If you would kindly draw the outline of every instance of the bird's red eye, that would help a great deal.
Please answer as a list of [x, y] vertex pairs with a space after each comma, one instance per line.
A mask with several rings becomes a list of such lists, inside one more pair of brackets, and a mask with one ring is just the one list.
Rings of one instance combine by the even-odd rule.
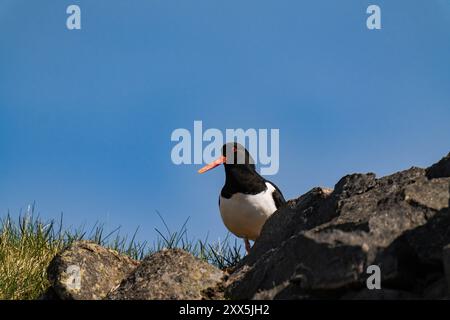
[[233, 152], [237, 152], [237, 148], [235, 147], [233, 147]]

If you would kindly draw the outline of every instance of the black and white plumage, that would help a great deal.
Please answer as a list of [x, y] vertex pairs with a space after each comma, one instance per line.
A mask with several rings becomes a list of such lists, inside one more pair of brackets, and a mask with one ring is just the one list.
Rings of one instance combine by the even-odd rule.
[[247, 150], [241, 145], [237, 143], [228, 143], [222, 147], [222, 157], [198, 171], [201, 173], [207, 171], [223, 163], [225, 168], [226, 179], [219, 198], [219, 206], [222, 219], [227, 229], [237, 236], [244, 239], [247, 251], [250, 249], [249, 240], [256, 240], [259, 236], [262, 228], [267, 219], [279, 208], [285, 204], [285, 200], [281, 192], [276, 185], [260, 176], [256, 171], [253, 159]]

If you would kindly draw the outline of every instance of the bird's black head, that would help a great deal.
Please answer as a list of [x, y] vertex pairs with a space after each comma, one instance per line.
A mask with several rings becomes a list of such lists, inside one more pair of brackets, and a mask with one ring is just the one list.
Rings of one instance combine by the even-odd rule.
[[267, 189], [264, 178], [259, 175], [256, 171], [254, 160], [248, 151], [239, 143], [234, 142], [225, 144], [222, 148], [222, 155], [216, 160], [200, 169], [198, 173], [203, 173], [224, 163], [226, 177], [224, 187], [222, 188], [221, 195], [226, 198], [230, 198], [234, 193], [238, 192], [246, 194], [257, 194]]
[[240, 144], [235, 142], [225, 144], [222, 148], [222, 154], [226, 159], [225, 166], [236, 165], [245, 165], [254, 168], [255, 166], [254, 160], [246, 148]]
[[245, 148], [245, 147], [238, 143], [234, 142], [223, 145], [222, 150], [222, 156], [217, 159], [211, 163], [206, 165], [197, 172], [203, 173], [220, 165], [224, 164], [226, 172], [231, 169], [236, 170], [247, 170], [255, 171], [255, 164], [253, 159], [249, 152]]

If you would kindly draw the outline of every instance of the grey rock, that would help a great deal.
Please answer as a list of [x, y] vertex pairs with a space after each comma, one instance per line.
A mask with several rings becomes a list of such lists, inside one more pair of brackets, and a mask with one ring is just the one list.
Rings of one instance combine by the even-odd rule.
[[412, 293], [400, 290], [385, 289], [375, 290], [363, 289], [357, 292], [352, 292], [348, 293], [341, 298], [343, 300], [415, 300], [420, 299], [420, 297]]
[[[47, 269], [51, 287], [41, 299], [199, 299], [378, 299], [449, 299], [450, 292], [450, 154], [428, 169], [413, 168], [377, 179], [373, 173], [347, 175], [336, 184], [334, 189], [315, 188], [296, 199], [288, 201], [287, 205], [274, 213], [264, 226], [250, 253], [228, 274], [180, 249], [163, 250], [146, 257], [141, 263], [90, 242], [76, 242], [57, 255]], [[382, 290], [369, 290], [365, 284], [369, 276], [366, 268], [371, 265], [380, 266]], [[80, 282], [75, 281], [73, 266], [78, 273]]]
[[372, 173], [347, 175], [337, 183], [333, 191], [316, 188], [295, 200], [289, 201], [287, 206], [274, 213], [264, 226], [260, 237], [255, 243], [249, 255], [245, 257], [230, 276], [226, 284], [226, 297], [234, 299], [292, 299], [341, 298], [351, 291], [361, 292], [359, 298], [363, 298], [368, 265], [377, 264], [381, 269], [383, 292], [368, 294], [382, 298], [404, 298], [423, 297], [432, 284], [426, 275], [440, 271], [442, 277], [442, 248], [450, 242], [450, 178], [446, 171], [449, 161], [448, 156], [428, 169], [413, 168], [378, 179]]
[[427, 169], [427, 177], [431, 179], [435, 178], [450, 177], [450, 153], [442, 159], [437, 163], [431, 166], [431, 167]]
[[444, 271], [446, 279], [447, 287], [447, 293], [449, 297], [450, 295], [450, 244], [446, 246], [445, 246], [443, 250], [443, 259]]
[[53, 300], [51, 301], [57, 300], [61, 300], [55, 291], [52, 287], [49, 287], [43, 294], [39, 296], [37, 300]]
[[448, 293], [447, 290], [447, 286], [446, 279], [443, 277], [427, 286], [423, 291], [423, 298], [426, 299], [430, 300], [443, 299], [447, 298]]
[[[48, 279], [52, 287], [50, 292], [57, 295], [60, 299], [69, 300], [96, 300], [103, 299], [114, 288], [132, 271], [137, 267], [138, 262], [113, 250], [105, 248], [97, 244], [85, 241], [80, 241], [74, 243], [55, 256], [51, 262], [47, 270]], [[52, 298], [49, 294], [46, 298]]]
[[412, 205], [420, 206], [438, 211], [448, 207], [448, 201], [450, 192], [448, 182], [448, 180], [444, 179], [437, 179], [433, 180], [423, 180], [419, 182], [409, 185], [405, 187], [404, 196], [406, 201]]
[[107, 299], [116, 300], [145, 300], [156, 299], [160, 300], [179, 299], [211, 299], [211, 292], [216, 292], [212, 295], [217, 299], [217, 290], [213, 289], [221, 284], [224, 275], [222, 271], [182, 250], [178, 249], [164, 249], [145, 258], [136, 270], [132, 273], [121, 283], [119, 287], [108, 295]]

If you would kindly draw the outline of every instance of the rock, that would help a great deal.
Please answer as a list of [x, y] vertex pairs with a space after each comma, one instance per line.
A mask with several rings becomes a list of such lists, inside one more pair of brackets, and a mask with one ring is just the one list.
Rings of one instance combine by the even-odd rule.
[[447, 290], [447, 286], [446, 279], [443, 277], [427, 286], [423, 291], [423, 298], [426, 299], [430, 300], [441, 299], [446, 298], [448, 294]]
[[442, 159], [437, 163], [433, 165], [429, 168], [427, 170], [427, 176], [429, 179], [446, 177], [450, 177], [450, 152], [447, 156]]
[[[365, 295], [386, 299], [432, 296], [442, 296], [442, 283], [436, 284], [433, 290], [433, 281], [426, 276], [434, 273], [443, 279], [442, 248], [450, 242], [450, 176], [447, 171], [450, 160], [448, 156], [428, 169], [413, 168], [378, 179], [372, 173], [347, 175], [339, 181], [332, 192], [317, 187], [294, 201], [289, 201], [287, 206], [274, 213], [264, 226], [249, 255], [244, 258], [230, 276], [226, 284], [226, 297], [233, 299], [250, 299], [254, 298], [277, 299], [343, 298], [351, 292], [359, 292], [360, 299]], [[383, 291], [378, 293], [366, 292], [367, 267], [374, 264], [380, 266]]]
[[52, 287], [50, 287], [36, 300], [61, 300]]
[[80, 241], [74, 243], [55, 256], [51, 262], [47, 270], [48, 278], [53, 290], [60, 299], [89, 300], [103, 299], [114, 288], [132, 271], [137, 267], [138, 262], [124, 255], [121, 255], [115, 251], [87, 241]]
[[404, 196], [406, 201], [412, 205], [420, 206], [438, 211], [448, 207], [449, 205], [448, 201], [450, 192], [448, 182], [448, 180], [440, 179], [430, 181], [426, 180], [419, 183], [414, 183], [405, 187]]
[[362, 289], [361, 291], [348, 293], [341, 298], [343, 300], [415, 300], [420, 299], [420, 296], [404, 291], [398, 290], [386, 289], [374, 290]]
[[[211, 292], [218, 292], [212, 288], [221, 284], [224, 275], [222, 271], [182, 250], [178, 249], [164, 249], [145, 258], [136, 270], [132, 273], [121, 283], [119, 287], [108, 295], [107, 299], [118, 300], [181, 299], [194, 299], [211, 298]], [[217, 298], [216, 294], [213, 295]]]
[[446, 246], [445, 246], [443, 250], [443, 259], [444, 271], [446, 279], [447, 287], [447, 293], [450, 298], [450, 244]]
[[[330, 196], [332, 190], [324, 188], [315, 188], [297, 199], [288, 201], [288, 207], [280, 209], [276, 216], [270, 218], [270, 224], [266, 223], [263, 227], [259, 240], [257, 240], [252, 248], [252, 254], [246, 257], [249, 263], [254, 263], [256, 258], [278, 246], [280, 242], [303, 230], [309, 229], [331, 219], [333, 217], [327, 217], [327, 213], [318, 206], [326, 207], [323, 202]], [[313, 214], [320, 209], [322, 214]]]
[[[182, 250], [174, 249], [158, 251], [139, 262], [92, 243], [83, 241], [74, 243], [56, 256], [48, 267], [48, 277], [52, 286], [40, 299], [140, 299], [336, 299], [450, 299], [450, 158], [450, 154], [428, 169], [412, 168], [377, 179], [373, 173], [347, 175], [336, 184], [334, 189], [316, 188], [293, 200], [273, 214], [265, 224], [250, 253], [236, 266], [224, 272]], [[374, 276], [367, 268], [373, 265], [379, 266], [381, 289], [369, 289], [366, 283]]]

